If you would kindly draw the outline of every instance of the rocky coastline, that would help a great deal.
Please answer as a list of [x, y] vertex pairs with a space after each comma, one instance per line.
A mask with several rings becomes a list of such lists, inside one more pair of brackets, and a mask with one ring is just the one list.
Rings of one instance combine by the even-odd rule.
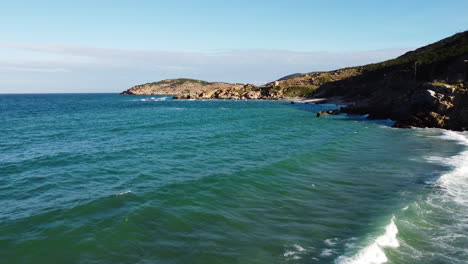
[[174, 94], [174, 99], [218, 99], [241, 100], [289, 100], [293, 98], [316, 103], [334, 103], [339, 102], [345, 106], [333, 111], [317, 113], [318, 117], [327, 114], [352, 114], [367, 115], [367, 119], [391, 119], [396, 121], [394, 126], [399, 128], [422, 127], [431, 127], [462, 131], [468, 130], [468, 30], [407, 53], [397, 58], [379, 63], [347, 68], [326, 72], [314, 72], [303, 74], [293, 74], [263, 85], [242, 84], [214, 83], [190, 79], [174, 79], [134, 86], [120, 94], [126, 95], [155, 94]]
[[462, 131], [468, 130], [468, 89], [463, 89], [462, 86], [455, 87], [451, 85], [443, 84], [436, 84], [424, 83], [398, 96], [382, 99], [372, 98], [367, 100], [361, 101], [360, 100], [348, 102], [346, 106], [336, 110], [319, 112], [317, 116], [325, 114], [348, 114], [367, 115], [366, 119], [391, 119], [396, 121], [394, 127], [400, 128], [423, 127], [443, 128], [451, 130]]

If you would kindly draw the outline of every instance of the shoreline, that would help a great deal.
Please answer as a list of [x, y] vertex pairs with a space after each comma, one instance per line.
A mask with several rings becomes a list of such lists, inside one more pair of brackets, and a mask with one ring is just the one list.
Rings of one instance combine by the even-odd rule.
[[192, 98], [188, 99], [184, 98], [177, 98], [177, 95], [171, 94], [137, 94], [137, 96], [168, 96], [172, 98], [170, 99], [177, 100], [199, 100], [222, 101], [230, 100], [235, 101], [286, 101], [306, 103], [323, 104], [333, 104], [338, 106], [345, 107], [353, 104], [353, 103], [344, 99], [340, 96], [324, 97], [314, 98], [302, 97], [298, 97], [268, 98], [255, 98], [249, 99], [245, 98], [241, 99], [223, 98]]
[[351, 102], [345, 100], [341, 97], [339, 96], [333, 96], [335, 97], [330, 97], [310, 98], [301, 98], [298, 100], [296, 101], [308, 103], [323, 104], [333, 104], [339, 106], [347, 106], [351, 104]]

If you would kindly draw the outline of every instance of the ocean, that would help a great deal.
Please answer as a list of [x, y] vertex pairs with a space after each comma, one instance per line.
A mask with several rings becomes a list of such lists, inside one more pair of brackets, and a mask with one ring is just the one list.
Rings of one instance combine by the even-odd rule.
[[111, 94], [31, 94], [27, 95], [0, 95], [0, 263], [273, 263], [468, 263], [468, 133], [434, 129], [394, 129], [390, 120], [369, 121], [362, 116], [346, 115], [315, 117], [317, 111], [335, 109], [336, 105], [292, 104], [286, 101], [214, 101], [173, 100], [167, 96], [122, 96]]

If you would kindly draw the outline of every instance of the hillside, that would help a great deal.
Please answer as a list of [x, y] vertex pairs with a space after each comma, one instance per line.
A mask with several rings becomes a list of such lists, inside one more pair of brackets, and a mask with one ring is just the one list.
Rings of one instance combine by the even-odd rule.
[[312, 97], [315, 88], [310, 86], [278, 86], [268, 84], [260, 86], [249, 84], [233, 84], [218, 82], [209, 82], [191, 79], [169, 79], [156, 82], [133, 86], [129, 89], [119, 94], [124, 95], [174, 95], [174, 99], [220, 99], [243, 100], [253, 99], [258, 100], [263, 99], [276, 100], [301, 97]]
[[417, 126], [422, 127], [437, 127], [458, 130], [468, 130], [468, 98], [467, 79], [468, 57], [468, 30], [437, 42], [407, 53], [397, 58], [380, 63], [372, 64], [347, 69], [357, 73], [352, 76], [339, 80], [326, 83], [317, 88], [315, 95], [325, 97], [340, 96], [352, 103], [340, 112], [355, 114], [369, 114], [369, 118], [389, 118], [397, 121], [396, 126], [401, 127]]
[[214, 91], [220, 89], [237, 89], [245, 86], [241, 84], [232, 84], [221, 82], [208, 82], [200, 80], [191, 79], [185, 78], [181, 78], [177, 79], [169, 79], [156, 82], [148, 83], [134, 86], [120, 94], [125, 95], [162, 95], [160, 94], [169, 95], [188, 94], [192, 93], [195, 94]]
[[416, 126], [421, 127], [437, 127], [458, 130], [468, 130], [468, 89], [467, 85], [468, 59], [468, 30], [407, 53], [397, 58], [378, 63], [346, 68], [325, 72], [298, 73], [289, 75], [272, 82], [259, 86], [248, 84], [211, 83], [203, 81], [188, 79], [174, 79], [134, 86], [121, 94], [174, 94], [176, 99], [275, 99], [326, 97], [341, 97], [349, 103], [347, 106], [333, 113], [368, 114], [368, 118], [389, 118], [397, 121], [395, 126], [402, 127]]

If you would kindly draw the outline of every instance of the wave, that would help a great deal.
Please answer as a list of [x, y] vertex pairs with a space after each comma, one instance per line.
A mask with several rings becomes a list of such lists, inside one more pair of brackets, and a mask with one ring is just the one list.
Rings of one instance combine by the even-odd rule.
[[145, 102], [152, 101], [164, 101], [168, 99], [170, 97], [152, 97], [148, 98], [145, 98], [133, 100], [130, 101], [141, 101]]
[[304, 254], [306, 251], [306, 249], [297, 244], [293, 244], [295, 245], [292, 245], [292, 249], [286, 251], [283, 255], [285, 257], [289, 259], [293, 259], [298, 260], [296, 259], [300, 259], [303, 257], [300, 255], [304, 255]]
[[432, 156], [425, 159], [432, 163], [437, 163], [450, 167], [449, 171], [444, 173], [431, 184], [436, 188], [424, 199], [416, 203], [415, 209], [419, 219], [424, 221], [424, 226], [416, 221], [407, 221], [407, 229], [412, 230], [416, 230], [432, 241], [433, 252], [428, 252], [423, 248], [416, 244], [409, 243], [409, 254], [418, 255], [421, 260], [428, 259], [441, 263], [464, 263], [468, 257], [468, 251], [465, 246], [468, 241], [468, 220], [466, 216], [468, 212], [468, 168], [468, 132], [443, 131], [438, 137], [444, 140], [452, 141], [465, 147], [461, 152], [454, 156], [448, 157]]
[[[428, 157], [426, 158], [429, 162], [440, 163], [444, 165], [452, 167], [452, 170], [442, 175], [434, 184], [444, 191], [439, 197], [441, 202], [454, 202], [458, 205], [468, 209], [468, 192], [465, 191], [468, 189], [468, 149], [466, 149], [459, 154], [455, 156], [447, 158], [443, 157]], [[468, 133], [462, 132], [444, 131], [440, 138], [447, 140], [454, 141], [461, 145], [468, 146]], [[434, 196], [429, 198], [435, 198]], [[429, 199], [429, 201], [433, 199]]]
[[463, 145], [468, 146], [468, 133], [466, 132], [445, 131], [444, 131], [440, 138], [453, 141], [457, 141], [458, 143]]
[[120, 193], [114, 194], [117, 196], [119, 196], [127, 194], [133, 192], [130, 190], [125, 191]]
[[394, 221], [396, 217], [392, 216], [390, 223], [385, 228], [385, 233], [377, 238], [372, 244], [366, 247], [359, 252], [355, 255], [351, 257], [347, 257], [343, 256], [339, 257], [337, 261], [340, 264], [378, 264], [387, 262], [388, 260], [383, 249], [386, 248], [396, 248], [400, 245], [397, 238], [398, 229]]
[[[466, 231], [460, 230], [460, 226], [467, 226], [464, 222], [466, 212], [468, 212], [468, 177], [468, 148], [456, 155], [449, 157], [442, 157], [432, 156], [426, 157], [426, 161], [432, 163], [437, 163], [451, 167], [450, 171], [441, 175], [439, 178], [431, 183], [437, 191], [430, 194], [422, 200], [423, 206], [414, 205], [414, 210], [420, 211], [417, 215], [425, 217], [425, 221], [433, 221], [432, 225], [437, 227], [438, 232], [434, 233], [433, 229], [429, 235], [433, 241], [437, 241], [438, 245], [444, 252], [451, 248], [455, 252], [460, 252], [464, 249], [452, 244], [454, 237], [461, 238], [468, 239], [468, 235]], [[399, 231], [395, 223], [396, 216], [392, 216], [390, 223], [386, 226], [384, 234], [378, 237], [368, 246], [364, 248], [353, 256], [341, 256], [337, 258], [336, 262], [340, 264], [377, 264], [386, 263], [388, 259], [384, 251], [385, 248], [400, 248], [400, 243], [396, 237]], [[468, 134], [462, 132], [444, 131], [436, 137], [441, 139], [453, 141], [461, 145], [468, 146]], [[437, 218], [431, 219], [430, 215], [435, 211], [439, 214], [451, 215], [455, 222], [450, 224], [446, 223], [438, 222]], [[409, 229], [416, 230], [420, 228], [416, 222], [402, 220], [402, 224], [409, 225]], [[421, 255], [421, 252], [416, 252], [413, 247], [411, 250], [413, 254]], [[406, 206], [400, 210], [405, 213], [410, 207]], [[428, 258], [431, 258], [431, 252], [428, 252]], [[402, 242], [407, 246], [412, 247], [405, 242]]]

